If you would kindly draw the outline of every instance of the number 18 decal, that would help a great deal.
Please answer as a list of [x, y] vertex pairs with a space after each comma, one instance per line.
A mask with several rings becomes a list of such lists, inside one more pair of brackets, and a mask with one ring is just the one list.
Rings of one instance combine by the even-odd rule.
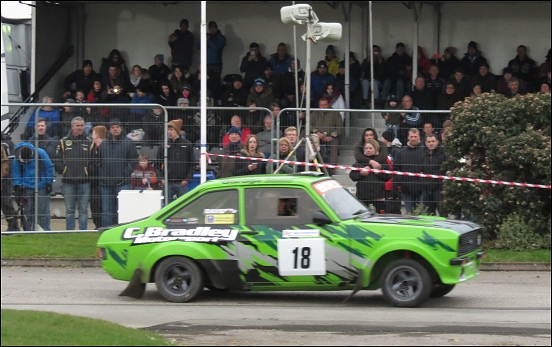
[[303, 238], [301, 239], [278, 239], [278, 268], [280, 276], [322, 275], [326, 275], [325, 252], [325, 243], [323, 238]]

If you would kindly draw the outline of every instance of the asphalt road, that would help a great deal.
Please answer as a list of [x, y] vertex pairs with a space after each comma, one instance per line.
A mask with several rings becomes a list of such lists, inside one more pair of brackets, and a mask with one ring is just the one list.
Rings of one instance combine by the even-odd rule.
[[36, 268], [2, 266], [1, 271], [1, 308], [49, 311], [102, 319], [131, 327], [153, 330], [180, 345], [435, 345], [551, 345], [551, 273], [538, 271], [524, 272], [483, 272], [478, 278], [459, 285], [445, 298], [431, 299], [421, 308], [405, 309], [389, 307], [379, 291], [360, 292], [343, 304], [350, 292], [308, 292], [218, 293], [206, 291], [196, 302], [185, 304], [167, 303], [157, 292], [154, 284], [148, 284], [145, 296], [141, 300], [117, 296], [126, 286], [126, 282], [114, 281], [100, 268]]

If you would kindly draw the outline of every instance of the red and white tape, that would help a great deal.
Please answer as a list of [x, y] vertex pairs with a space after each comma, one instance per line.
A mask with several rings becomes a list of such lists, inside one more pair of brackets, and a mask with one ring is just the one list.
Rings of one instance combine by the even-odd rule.
[[[445, 180], [480, 183], [504, 185], [513, 186], [533, 188], [551, 189], [551, 185], [545, 185], [524, 183], [501, 181], [482, 179], [474, 179], [470, 178], [436, 175], [427, 174], [396, 171], [372, 169], [367, 170], [371, 172], [405, 176], [440, 179]], [[253, 161], [258, 161], [272, 163], [282, 163], [294, 165], [298, 165], [312, 167], [326, 168], [350, 170], [360, 171], [365, 169], [363, 168], [357, 168], [349, 166], [325, 164], [319, 164], [295, 161], [272, 159], [266, 159], [262, 158], [233, 155], [217, 154], [212, 153], [212, 154], [206, 152], [207, 158], [210, 159], [209, 156], [215, 156], [219, 157], [241, 159]]]

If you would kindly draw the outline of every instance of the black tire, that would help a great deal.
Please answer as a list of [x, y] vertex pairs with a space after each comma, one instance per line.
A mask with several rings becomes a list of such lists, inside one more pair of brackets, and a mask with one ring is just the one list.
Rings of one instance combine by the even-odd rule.
[[398, 307], [417, 307], [426, 301], [429, 297], [433, 288], [431, 277], [425, 267], [415, 260], [409, 259], [399, 259], [389, 264], [383, 271], [383, 278], [382, 291], [386, 300], [392, 305]]
[[164, 259], [159, 265], [155, 273], [155, 283], [160, 294], [167, 300], [172, 302], [183, 303], [192, 301], [201, 293], [204, 287], [204, 279], [201, 271], [194, 261], [184, 257], [178, 256], [175, 256]]
[[438, 284], [434, 286], [430, 295], [431, 298], [439, 298], [446, 295], [452, 291], [455, 287], [455, 284]]

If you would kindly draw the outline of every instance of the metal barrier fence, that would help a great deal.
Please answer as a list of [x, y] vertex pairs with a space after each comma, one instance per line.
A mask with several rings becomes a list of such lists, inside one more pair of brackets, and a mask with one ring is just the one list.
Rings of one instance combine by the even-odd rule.
[[[18, 125], [24, 129], [23, 137], [31, 137], [35, 160], [33, 182], [25, 191], [27, 201], [33, 199], [33, 205], [18, 203], [11, 218], [23, 218], [17, 216], [30, 210], [39, 212], [31, 214], [33, 228], [50, 229], [50, 217], [48, 184], [40, 183], [41, 168], [46, 160], [41, 161], [38, 148], [45, 149], [52, 164], [59, 163], [62, 153], [58, 153], [59, 140], [71, 132], [71, 120], [78, 115], [84, 119], [86, 135], [91, 135], [93, 127], [100, 125], [106, 126], [108, 135], [111, 122], [117, 118], [123, 130], [123, 135], [129, 138], [136, 147], [136, 158], [113, 158], [100, 164], [109, 165], [124, 164], [128, 176], [110, 177], [120, 179], [124, 188], [136, 189], [159, 189], [161, 179], [169, 183], [168, 174], [170, 167], [167, 156], [167, 146], [161, 146], [167, 142], [167, 125], [170, 120], [182, 119], [182, 137], [191, 142], [194, 155], [186, 164], [193, 167], [193, 172], [197, 172], [200, 155], [200, 147], [205, 145], [207, 152], [221, 153], [226, 132], [232, 121], [232, 117], [236, 115], [241, 117], [242, 129], [253, 134], [258, 134], [265, 130], [264, 123], [265, 117], [270, 116], [272, 123], [269, 136], [262, 139], [269, 149], [265, 156], [279, 158], [279, 148], [276, 144], [280, 136], [276, 130], [282, 131], [289, 126], [295, 126], [301, 131], [306, 124], [299, 114], [307, 110], [303, 108], [290, 108], [282, 109], [276, 114], [265, 108], [233, 107], [207, 107], [207, 136], [203, 145], [200, 136], [200, 107], [166, 107], [156, 104], [88, 104], [36, 103], [31, 106], [41, 106], [33, 112], [35, 128]], [[82, 193], [77, 190], [67, 189], [72, 185], [60, 182], [63, 176], [66, 181], [78, 180], [78, 177], [69, 177], [59, 168], [55, 177], [53, 195], [63, 195], [64, 204], [73, 206], [66, 211], [66, 229], [79, 229], [75, 216], [79, 216], [78, 209], [72, 201], [77, 199]], [[370, 114], [372, 127], [375, 127], [375, 113], [389, 112], [399, 113], [403, 110], [311, 109], [311, 115], [318, 111], [344, 112], [339, 132], [344, 136], [348, 136], [351, 126], [343, 127], [344, 123], [351, 124], [350, 114]], [[88, 194], [90, 202], [91, 216], [96, 227], [102, 226], [100, 218], [106, 213], [98, 209], [102, 199], [102, 190], [97, 188], [106, 181], [108, 177], [100, 177], [95, 179]], [[149, 155], [149, 161], [154, 163], [154, 173], [164, 172], [162, 177], [156, 177], [153, 183], [151, 177], [144, 177], [146, 182], [141, 184], [137, 178], [138, 162], [137, 153]], [[36, 120], [42, 116], [51, 116], [51, 111], [42, 112], [42, 107], [59, 108], [59, 120], [53, 119], [46, 122], [46, 129], [38, 129]], [[165, 201], [171, 201], [170, 197], [169, 184], [164, 184]], [[86, 166], [81, 161], [86, 159], [72, 158], [74, 166]], [[15, 178], [12, 177], [1, 184], [16, 185]], [[447, 114], [447, 111], [423, 111], [423, 113]], [[20, 166], [21, 158], [16, 156], [14, 165]], [[10, 104], [10, 106], [30, 106], [27, 104]], [[44, 130], [51, 138], [40, 134]], [[216, 171], [217, 162], [210, 167]], [[169, 168], [167, 170], [159, 170], [160, 166]], [[24, 194], [19, 190], [17, 198]], [[67, 222], [67, 214], [72, 221]], [[298, 160], [306, 160], [307, 156]], [[84, 214], [88, 218], [88, 210]], [[302, 170], [298, 165], [295, 169]], [[40, 136], [34, 136], [36, 131]], [[14, 155], [21, 155], [15, 151]], [[213, 156], [215, 163], [217, 158]]]

